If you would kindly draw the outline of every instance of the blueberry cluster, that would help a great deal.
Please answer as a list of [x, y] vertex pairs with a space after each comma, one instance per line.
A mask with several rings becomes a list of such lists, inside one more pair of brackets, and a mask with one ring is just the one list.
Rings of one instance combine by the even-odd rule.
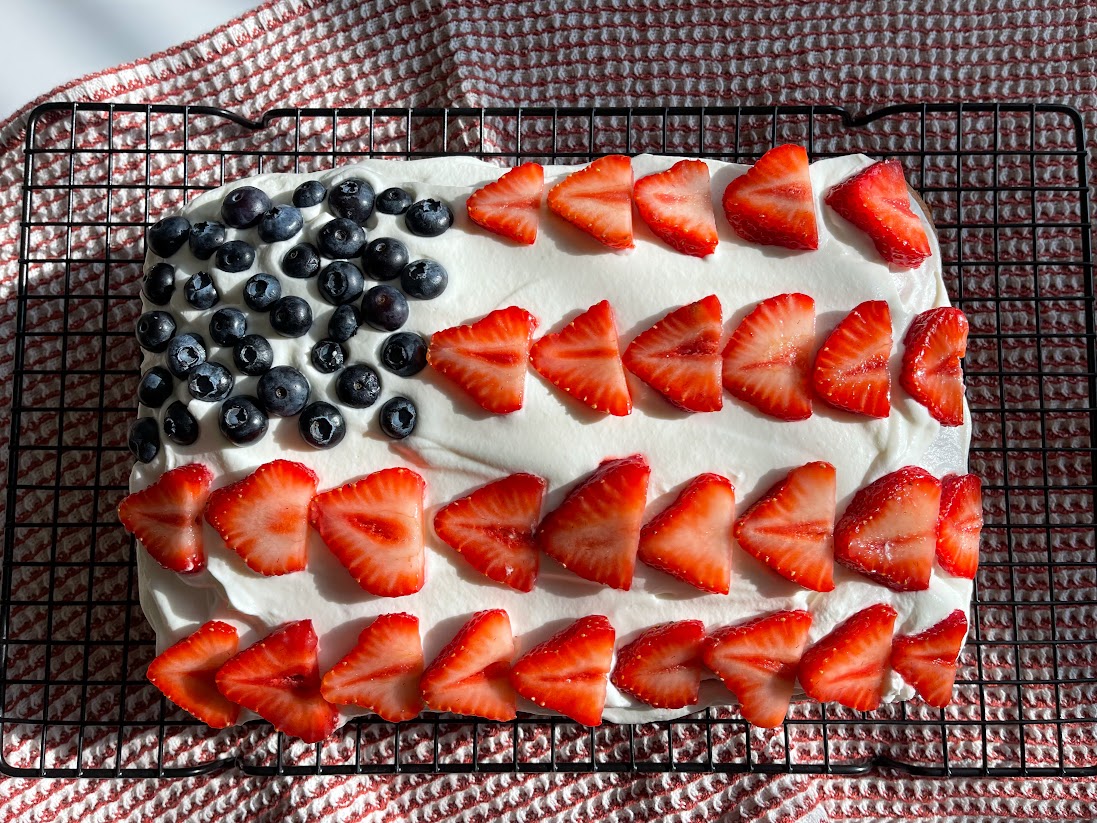
[[[147, 244], [156, 255], [168, 259], [186, 247], [198, 259], [228, 273], [245, 273], [255, 265], [256, 246], [244, 239], [229, 239], [228, 228], [254, 231], [261, 243], [299, 240], [281, 258], [284, 276], [300, 279], [314, 279], [322, 300], [333, 306], [325, 336], [311, 349], [311, 364], [321, 374], [335, 374], [335, 396], [347, 408], [368, 408], [378, 401], [382, 388], [378, 370], [365, 363], [348, 363], [345, 344], [364, 325], [391, 334], [380, 347], [381, 366], [393, 374], [408, 378], [426, 367], [427, 344], [420, 335], [401, 330], [410, 315], [409, 299], [430, 300], [445, 292], [449, 276], [442, 264], [428, 258], [412, 260], [406, 245], [393, 237], [368, 238], [363, 226], [374, 212], [402, 217], [407, 230], [418, 237], [437, 237], [453, 224], [453, 213], [447, 204], [433, 199], [414, 200], [406, 190], [392, 187], [376, 195], [368, 181], [348, 178], [329, 191], [318, 181], [307, 181], [294, 191], [291, 204], [274, 204], [264, 192], [253, 186], [236, 187], [222, 202], [220, 221], [191, 222], [180, 216], [165, 218], [151, 227]], [[310, 400], [311, 388], [305, 375], [294, 367], [274, 364], [274, 350], [265, 336], [249, 331], [246, 312], [232, 306], [218, 306], [222, 297], [209, 271], [198, 271], [182, 284], [183, 299], [196, 310], [211, 310], [207, 339], [200, 333], [178, 333], [174, 316], [168, 310], [154, 309], [139, 317], [136, 332], [139, 344], [148, 351], [164, 355], [164, 365], [151, 367], [141, 378], [137, 395], [142, 405], [158, 410], [173, 397], [177, 380], [186, 385], [193, 400], [220, 404], [219, 431], [237, 445], [254, 442], [266, 434], [270, 417], [297, 417], [302, 438], [317, 449], [335, 446], [347, 434], [341, 411], [330, 403]], [[278, 277], [261, 271], [248, 277], [242, 289], [244, 303], [252, 312], [265, 313], [275, 334], [292, 339], [309, 333], [314, 323], [313, 305], [298, 296], [285, 295]], [[409, 436], [416, 426], [417, 409], [406, 397], [393, 397], [382, 405], [378, 422], [383, 433], [397, 439]], [[185, 403], [175, 400], [163, 412], [163, 434], [176, 444], [191, 445], [199, 438], [199, 424]], [[168, 307], [177, 288], [176, 267], [161, 261], [147, 271], [141, 288], [149, 304]], [[129, 446], [139, 461], [150, 462], [160, 451], [160, 432], [154, 417], [137, 420], [130, 429]], [[300, 210], [325, 203], [334, 217], [320, 228], [310, 242], [298, 237], [306, 224]], [[258, 378], [253, 395], [233, 392], [238, 375]], [[210, 344], [226, 349], [235, 370], [211, 358]]]

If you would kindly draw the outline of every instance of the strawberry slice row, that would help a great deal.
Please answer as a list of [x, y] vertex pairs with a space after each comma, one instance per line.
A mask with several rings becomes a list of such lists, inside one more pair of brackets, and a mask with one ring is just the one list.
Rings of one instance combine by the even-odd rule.
[[821, 702], [835, 702], [865, 712], [879, 707], [889, 665], [930, 705], [943, 707], [951, 701], [958, 659], [967, 631], [966, 616], [958, 610], [920, 634], [892, 637], [897, 612], [881, 603], [858, 611], [808, 647], [812, 615], [805, 611], [780, 611], [706, 634], [702, 621], [688, 620], [651, 627], [614, 653], [615, 631], [602, 614], [580, 618], [519, 656], [508, 613], [499, 608], [476, 612], [426, 666], [417, 617], [405, 613], [381, 614], [363, 629], [354, 647], [321, 677], [318, 661], [318, 639], [310, 619], [287, 624], [240, 652], [236, 628], [213, 620], [160, 654], [149, 666], [148, 678], [171, 701], [215, 729], [238, 723], [241, 706], [254, 712], [285, 733], [315, 744], [330, 735], [339, 723], [340, 706], [377, 715], [388, 722], [409, 721], [425, 709], [507, 721], [516, 718], [519, 696], [590, 727], [601, 723], [609, 680], [623, 693], [656, 708], [677, 709], [697, 704], [706, 668], [717, 676], [739, 702], [743, 717], [757, 726], [774, 727], [784, 721], [798, 680], [805, 693]]
[[[621, 353], [615, 313], [608, 301], [601, 301], [573, 318], [567, 325], [532, 342], [538, 319], [520, 307], [501, 308], [474, 322], [434, 333], [428, 351], [428, 362], [482, 408], [496, 414], [511, 414], [523, 406], [527, 363], [554, 386], [592, 411], [615, 416], [630, 415], [633, 405], [626, 370], [660, 393], [668, 402], [688, 412], [715, 412], [723, 408], [723, 390], [768, 416], [790, 421], [811, 418], [816, 397], [836, 409], [877, 419], [890, 416], [891, 383], [889, 365], [893, 344], [891, 313], [886, 300], [862, 302], [842, 319], [815, 354], [815, 301], [805, 294], [791, 293], [764, 299], [741, 320], [721, 350], [723, 309], [715, 294], [674, 310], [635, 337]], [[905, 338], [900, 383], [943, 426], [962, 426], [964, 383], [960, 360], [966, 351], [967, 321], [960, 309], [941, 306], [915, 317]]]
[[[633, 206], [654, 234], [680, 253], [703, 258], [715, 252], [718, 236], [711, 195], [711, 178], [708, 165], [700, 160], [681, 160], [667, 170], [635, 180], [629, 157], [609, 154], [572, 173], [548, 191], [549, 210], [611, 249], [624, 250], [634, 247]], [[737, 235], [750, 243], [813, 251], [819, 247], [818, 222], [807, 153], [802, 146], [779, 145], [765, 153], [758, 161], [726, 186], [721, 203], [728, 222]], [[886, 263], [902, 268], [917, 268], [931, 253], [929, 238], [913, 207], [901, 164], [893, 159], [872, 164], [831, 189], [823, 200], [843, 218], [865, 234]], [[524, 163], [473, 193], [466, 203], [470, 220], [487, 230], [526, 246], [536, 242], [544, 187], [544, 169], [537, 163]]]
[[[834, 560], [896, 591], [927, 590], [935, 556], [944, 571], [971, 580], [977, 571], [979, 538], [983, 522], [980, 482], [973, 475], [947, 477], [941, 482], [920, 467], [903, 467], [860, 490], [835, 524], [836, 472], [830, 463], [814, 462], [793, 469], [735, 520], [735, 490], [728, 478], [710, 472], [691, 479], [672, 503], [644, 525], [650, 469], [643, 455], [607, 460], [574, 487], [556, 508], [541, 518], [546, 480], [524, 472], [501, 478], [438, 509], [433, 524], [437, 536], [487, 578], [528, 593], [536, 582], [542, 552], [583, 579], [622, 590], [630, 590], [637, 559], [705, 592], [727, 594], [730, 587], [732, 537], [749, 554], [784, 579], [820, 593], [834, 590]], [[186, 574], [206, 565], [200, 526], [201, 513], [250, 569], [265, 575], [280, 575], [305, 569], [310, 525], [359, 585], [372, 595], [394, 597], [420, 592], [425, 582], [424, 480], [409, 468], [387, 468], [335, 489], [317, 493], [317, 477], [307, 466], [276, 459], [236, 483], [209, 493], [212, 474], [198, 463], [173, 469], [147, 489], [127, 497], [120, 508], [122, 522], [160, 563]]]

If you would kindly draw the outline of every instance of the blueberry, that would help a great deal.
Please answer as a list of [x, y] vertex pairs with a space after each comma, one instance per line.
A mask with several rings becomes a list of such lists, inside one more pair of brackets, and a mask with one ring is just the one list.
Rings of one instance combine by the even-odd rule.
[[281, 296], [281, 289], [279, 281], [273, 276], [267, 273], [257, 273], [246, 281], [243, 292], [244, 301], [249, 308], [259, 312], [267, 312]]
[[382, 347], [380, 357], [382, 365], [389, 371], [403, 377], [409, 377], [415, 375], [427, 365], [427, 345], [423, 338], [417, 334], [409, 332], [399, 332], [387, 338]]
[[197, 440], [199, 433], [199, 427], [196, 419], [188, 410], [186, 405], [180, 401], [175, 401], [166, 409], [163, 424], [163, 429], [166, 436], [175, 443], [181, 445], [191, 445]]
[[149, 247], [153, 253], [161, 257], [170, 257], [182, 248], [187, 242], [191, 227], [189, 221], [181, 216], [172, 216], [161, 220], [154, 224], [149, 230], [147, 238]]
[[150, 302], [156, 305], [164, 305], [168, 304], [175, 290], [175, 268], [169, 264], [161, 262], [152, 266], [143, 278], [143, 293]]
[[355, 301], [362, 295], [364, 288], [364, 279], [360, 270], [349, 262], [340, 260], [328, 264], [320, 273], [317, 284], [322, 297], [328, 302], [334, 305], [339, 305]]
[[385, 190], [378, 195], [376, 201], [376, 207], [379, 212], [391, 215], [397, 215], [405, 213], [412, 203], [412, 197], [409, 192], [401, 188], [393, 187]]
[[221, 213], [222, 220], [229, 226], [240, 229], [252, 227], [259, 222], [263, 214], [271, 208], [271, 202], [268, 196], [260, 190], [252, 186], [242, 186], [235, 189], [226, 196], [222, 204]]
[[227, 236], [225, 228], [222, 224], [213, 221], [195, 223], [191, 228], [188, 240], [190, 248], [195, 257], [202, 261], [211, 257], [219, 246], [225, 242]]
[[160, 449], [159, 429], [155, 418], [145, 417], [134, 421], [129, 428], [128, 441], [128, 448], [140, 463], [148, 463], [155, 459]]
[[326, 339], [318, 342], [311, 351], [311, 361], [314, 367], [322, 373], [328, 374], [336, 372], [343, 367], [346, 354], [341, 344], [333, 340]]
[[340, 217], [332, 220], [322, 226], [316, 236], [316, 245], [322, 256], [331, 259], [348, 259], [358, 255], [365, 243], [366, 235], [362, 228], [352, 220]]
[[174, 381], [169, 371], [161, 366], [154, 366], [142, 375], [138, 389], [138, 398], [140, 403], [151, 408], [159, 408], [172, 395], [174, 388]]
[[285, 205], [275, 205], [262, 216], [258, 224], [258, 233], [261, 240], [268, 243], [289, 240], [299, 233], [303, 226], [303, 219], [299, 210], [293, 206]]
[[426, 237], [433, 237], [443, 234], [453, 223], [454, 217], [452, 211], [448, 205], [435, 199], [424, 199], [414, 203], [409, 207], [404, 216], [407, 229], [414, 234]]
[[198, 335], [191, 333], [186, 333], [173, 338], [169, 343], [165, 357], [168, 369], [175, 376], [179, 378], [187, 377], [196, 368], [207, 360], [207, 350], [203, 339]]
[[233, 362], [244, 375], [255, 376], [265, 373], [273, 365], [273, 350], [269, 342], [263, 336], [256, 334], [245, 335], [233, 348]]
[[268, 427], [268, 419], [259, 407], [255, 398], [247, 396], [235, 396], [223, 402], [220, 410], [219, 425], [222, 434], [233, 443], [243, 445], [256, 441], [264, 435]]
[[197, 272], [188, 279], [184, 285], [184, 296], [187, 302], [196, 309], [204, 310], [212, 307], [219, 301], [220, 296], [212, 279], [207, 272]]
[[390, 398], [381, 408], [379, 418], [380, 427], [385, 434], [394, 439], [404, 439], [414, 431], [417, 420], [417, 411], [415, 405], [408, 399], [401, 396]]
[[188, 378], [188, 387], [192, 396], [197, 400], [211, 402], [223, 400], [230, 394], [234, 384], [234, 378], [228, 369], [221, 364], [207, 361], [201, 364], [192, 371]]
[[401, 286], [405, 293], [414, 298], [425, 300], [433, 299], [444, 292], [448, 284], [448, 274], [445, 268], [434, 260], [426, 259], [421, 259], [408, 264], [401, 273]]
[[318, 205], [325, 199], [327, 193], [325, 187], [318, 181], [314, 180], [310, 180], [303, 183], [296, 188], [292, 197], [293, 205], [299, 208], [305, 208]]
[[366, 274], [373, 279], [383, 281], [397, 278], [410, 259], [407, 247], [399, 240], [391, 238], [378, 238], [369, 243], [362, 255], [362, 263]]
[[349, 304], [345, 304], [336, 308], [330, 317], [328, 325], [328, 337], [340, 343], [345, 342], [356, 334], [360, 324], [359, 313], [356, 306]]
[[364, 364], [354, 364], [349, 366], [341, 372], [336, 380], [336, 393], [339, 400], [348, 406], [355, 408], [366, 408], [373, 405], [380, 395], [382, 389], [379, 376], [373, 368]]
[[244, 240], [230, 240], [217, 249], [215, 260], [216, 267], [230, 273], [237, 273], [245, 271], [251, 267], [255, 259], [255, 248]]
[[235, 308], [222, 308], [215, 312], [211, 318], [209, 325], [210, 336], [215, 343], [222, 346], [233, 346], [246, 334], [247, 320], [243, 312]]
[[170, 313], [162, 311], [150, 311], [141, 315], [136, 326], [136, 336], [141, 347], [148, 351], [156, 353], [165, 351], [174, 335], [176, 330], [176, 322]]
[[300, 337], [307, 333], [312, 325], [313, 317], [311, 309], [308, 302], [300, 297], [288, 296], [279, 299], [272, 308], [270, 312], [270, 324], [281, 335], [287, 337]]
[[295, 368], [288, 366], [278, 366], [267, 371], [257, 382], [257, 393], [258, 401], [268, 414], [283, 417], [293, 416], [301, 412], [308, 402], [310, 394], [310, 386], [304, 375]]
[[306, 407], [301, 413], [299, 420], [299, 428], [302, 436], [306, 443], [318, 449], [330, 448], [338, 444], [344, 437], [346, 433], [346, 424], [341, 412], [334, 406], [327, 402], [317, 401]]
[[283, 256], [282, 265], [284, 272], [292, 278], [305, 279], [316, 276], [320, 270], [321, 263], [320, 256], [316, 248], [307, 243], [300, 243], [293, 247]]
[[373, 328], [384, 331], [394, 331], [402, 326], [408, 318], [409, 310], [406, 298], [399, 290], [387, 285], [379, 285], [370, 289], [364, 296], [362, 306], [362, 319]]
[[340, 183], [332, 189], [328, 197], [329, 208], [338, 216], [349, 219], [359, 224], [363, 223], [372, 215], [375, 197], [374, 191], [370, 183], [361, 179], [348, 179]]

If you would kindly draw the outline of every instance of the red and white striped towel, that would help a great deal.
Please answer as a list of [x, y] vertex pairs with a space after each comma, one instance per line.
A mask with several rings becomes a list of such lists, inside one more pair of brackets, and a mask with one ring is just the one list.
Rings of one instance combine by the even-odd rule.
[[[1019, 0], [1007, 0], [986, 13], [939, 0], [883, 4], [867, 0], [847, 4], [685, 3], [653, 4], [536, 2], [284, 2], [271, 2], [195, 41], [142, 61], [84, 78], [50, 93], [47, 99], [208, 104], [251, 115], [282, 106], [433, 106], [837, 103], [859, 112], [897, 101], [1043, 101], [1079, 106], [1091, 130], [1097, 122], [1097, 7], [1082, 0], [1045, 3], [1038, 12]], [[695, 775], [424, 775], [260, 779], [231, 774], [166, 781], [0, 780], [0, 820], [169, 820], [283, 821], [328, 816], [342, 820], [738, 820], [933, 819], [938, 820], [1097, 820], [1097, 787], [1090, 779], [924, 780], [887, 774], [861, 778]], [[14, 343], [14, 300], [23, 140], [28, 107], [0, 127], [0, 381], [10, 381]], [[0, 406], [0, 463], [6, 464], [10, 408]]]

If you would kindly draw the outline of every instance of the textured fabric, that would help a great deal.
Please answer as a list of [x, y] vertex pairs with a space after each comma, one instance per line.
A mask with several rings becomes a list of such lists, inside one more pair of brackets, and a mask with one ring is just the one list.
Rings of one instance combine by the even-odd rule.
[[[292, 106], [432, 106], [786, 103], [838, 104], [860, 113], [895, 101], [1062, 101], [1080, 108], [1092, 135], [1097, 118], [1097, 8], [1084, 2], [1033, 4], [1008, 0], [982, 12], [983, 5], [940, 1], [811, 5], [694, 3], [362, 3], [346, 0], [326, 3], [272, 2], [208, 35], [158, 56], [79, 80], [48, 95], [47, 99], [209, 104], [256, 117], [269, 108]], [[1097, 789], [1091, 780], [917, 780], [886, 774], [863, 778], [691, 775], [504, 775], [257, 779], [231, 774], [171, 781], [4, 781], [0, 819], [32, 819], [293, 821], [327, 814], [341, 820], [466, 819], [772, 820], [899, 819], [915, 816], [938, 820], [1095, 819]], [[14, 347], [14, 300], [24, 133], [28, 108], [0, 127], [0, 381], [10, 380]], [[10, 409], [0, 406], [0, 442], [6, 455]], [[1008, 632], [1010, 616], [1004, 612], [987, 625]]]

